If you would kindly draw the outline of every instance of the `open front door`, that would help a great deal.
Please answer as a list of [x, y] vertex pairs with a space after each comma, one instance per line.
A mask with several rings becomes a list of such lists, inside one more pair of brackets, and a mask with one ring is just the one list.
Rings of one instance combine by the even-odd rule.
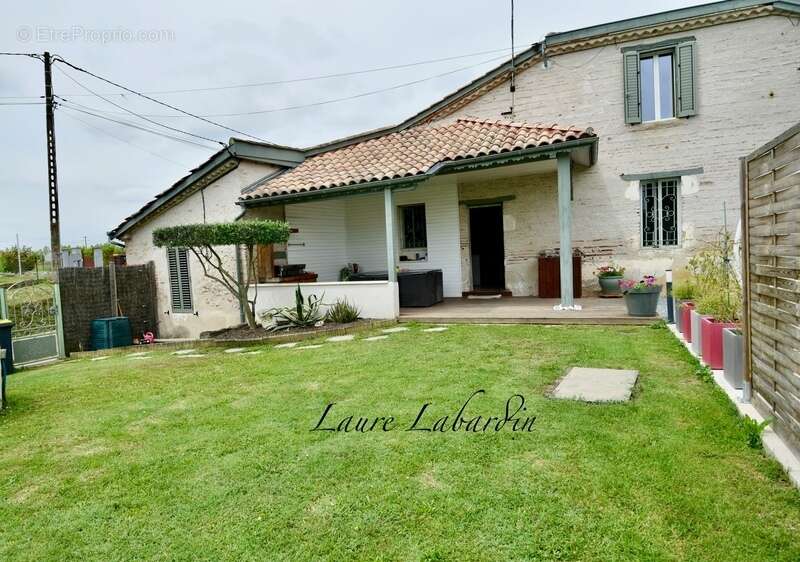
[[505, 291], [504, 253], [502, 203], [497, 205], [473, 207], [469, 208], [470, 216], [470, 238], [473, 290], [483, 292]]

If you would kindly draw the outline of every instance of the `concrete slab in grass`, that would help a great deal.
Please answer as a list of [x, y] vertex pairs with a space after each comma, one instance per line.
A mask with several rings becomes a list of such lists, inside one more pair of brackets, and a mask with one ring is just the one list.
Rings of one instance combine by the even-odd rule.
[[579, 367], [572, 367], [553, 391], [552, 396], [558, 399], [568, 399], [589, 402], [618, 402], [630, 400], [632, 391], [638, 376], [638, 371], [632, 370], [603, 369]]

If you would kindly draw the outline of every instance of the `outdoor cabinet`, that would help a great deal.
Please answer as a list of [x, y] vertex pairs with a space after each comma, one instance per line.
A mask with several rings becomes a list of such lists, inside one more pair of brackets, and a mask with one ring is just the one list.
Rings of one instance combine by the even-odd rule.
[[[538, 259], [538, 297], [543, 298], [561, 298], [560, 260], [560, 256], [550, 256], [542, 257], [541, 255]], [[582, 298], [581, 270], [581, 256], [572, 256], [573, 282], [573, 294], [574, 298]]]

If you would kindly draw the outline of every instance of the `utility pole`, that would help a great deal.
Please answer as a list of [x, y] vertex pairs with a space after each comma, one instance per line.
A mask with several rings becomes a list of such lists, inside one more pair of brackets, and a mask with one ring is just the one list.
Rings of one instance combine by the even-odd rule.
[[48, 168], [49, 207], [51, 250], [55, 280], [58, 283], [58, 270], [61, 264], [60, 225], [59, 218], [59, 204], [57, 184], [56, 143], [54, 125], [54, 103], [52, 81], [51, 56], [49, 52], [45, 52], [43, 56], [45, 79], [46, 125], [46, 133]]
[[19, 235], [17, 232], [16, 237], [16, 245], [18, 261], [18, 275], [21, 276], [22, 274], [22, 268], [21, 255], [19, 239]]

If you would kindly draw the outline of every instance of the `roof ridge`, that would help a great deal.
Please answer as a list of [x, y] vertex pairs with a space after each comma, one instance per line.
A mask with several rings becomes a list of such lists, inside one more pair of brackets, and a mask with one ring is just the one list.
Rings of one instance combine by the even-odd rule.
[[499, 125], [514, 128], [539, 129], [545, 129], [561, 131], [569, 131], [584, 130], [572, 125], [564, 126], [557, 123], [546, 124], [541, 122], [534, 123], [530, 123], [522, 121], [514, 121], [498, 119], [495, 120], [470, 116], [456, 118], [456, 122], [467, 122], [479, 124]]

